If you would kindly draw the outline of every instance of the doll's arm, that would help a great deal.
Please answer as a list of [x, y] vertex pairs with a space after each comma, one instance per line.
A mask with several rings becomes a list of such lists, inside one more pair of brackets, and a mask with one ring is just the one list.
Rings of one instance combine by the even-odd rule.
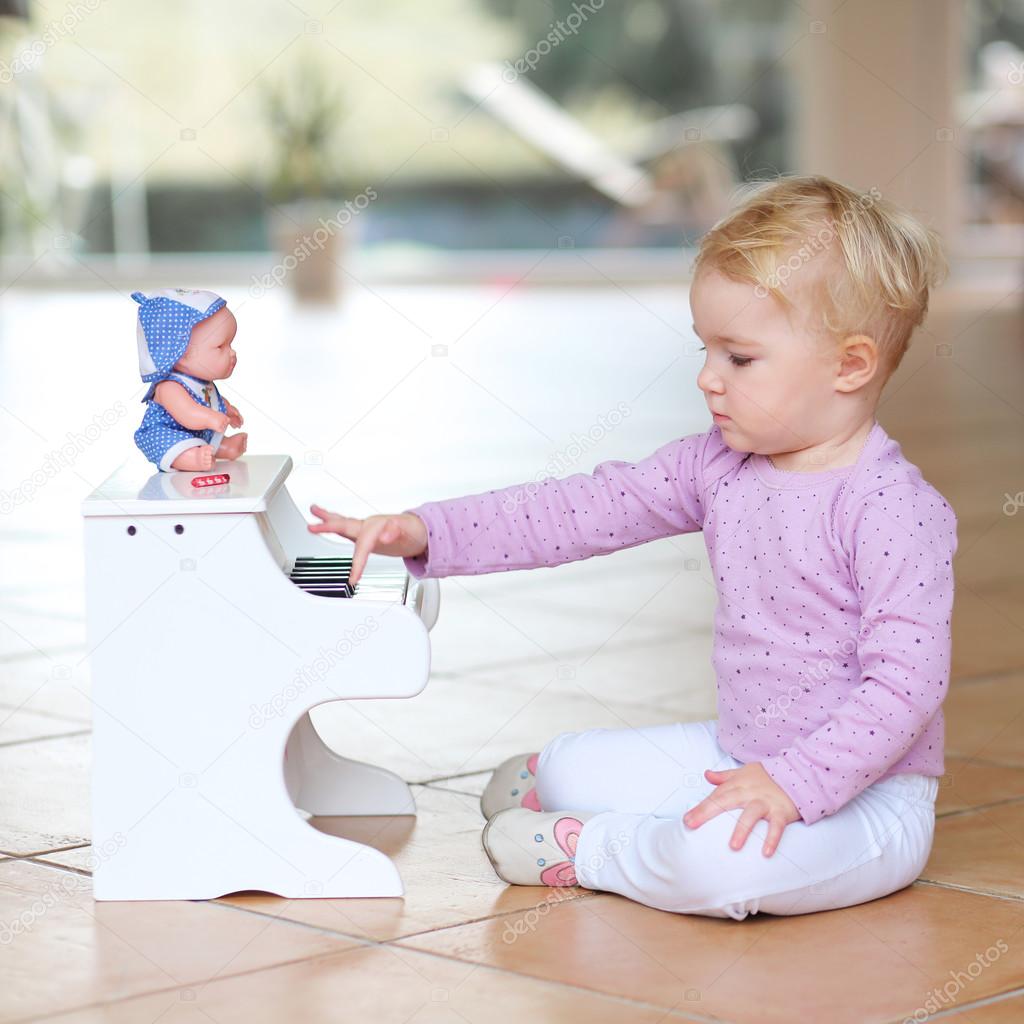
[[231, 403], [224, 399], [226, 413], [230, 426], [237, 429], [242, 426], [244, 421], [242, 416], [238, 409]]
[[190, 430], [201, 430], [210, 429], [220, 432], [226, 430], [229, 424], [228, 416], [196, 403], [186, 392], [182, 385], [174, 381], [167, 380], [157, 384], [154, 395], [156, 401], [165, 408], [178, 423]]

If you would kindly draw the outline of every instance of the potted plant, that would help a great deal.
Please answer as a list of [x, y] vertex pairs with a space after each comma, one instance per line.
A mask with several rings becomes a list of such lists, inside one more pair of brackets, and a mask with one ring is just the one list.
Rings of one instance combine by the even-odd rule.
[[312, 60], [302, 60], [281, 81], [261, 83], [260, 101], [272, 137], [272, 162], [269, 189], [272, 206], [268, 213], [268, 232], [280, 258], [267, 283], [287, 282], [299, 301], [335, 303], [340, 295], [340, 270], [343, 247], [341, 229], [346, 220], [338, 217], [337, 203], [331, 203], [325, 195], [336, 182], [331, 163], [331, 147], [344, 109], [339, 90], [329, 79], [327, 73]]

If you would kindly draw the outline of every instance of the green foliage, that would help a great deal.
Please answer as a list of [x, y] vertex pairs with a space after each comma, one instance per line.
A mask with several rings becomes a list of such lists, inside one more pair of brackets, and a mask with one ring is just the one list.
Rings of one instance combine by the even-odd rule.
[[344, 110], [340, 89], [325, 70], [308, 59], [303, 59], [279, 80], [261, 80], [259, 84], [260, 105], [272, 137], [273, 159], [270, 186], [275, 202], [320, 197], [331, 182], [337, 178], [331, 151]]

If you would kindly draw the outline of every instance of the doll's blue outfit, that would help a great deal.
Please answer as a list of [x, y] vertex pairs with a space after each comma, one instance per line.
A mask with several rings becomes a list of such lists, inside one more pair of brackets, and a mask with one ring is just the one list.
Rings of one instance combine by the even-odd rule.
[[203, 380], [172, 369], [187, 350], [193, 327], [226, 305], [224, 298], [208, 291], [185, 289], [165, 289], [148, 296], [140, 292], [132, 292], [132, 298], [140, 305], [137, 332], [141, 377], [151, 385], [142, 400], [147, 406], [142, 423], [134, 435], [135, 442], [144, 455], [162, 471], [171, 471], [173, 461], [186, 449], [208, 444], [218, 449], [224, 433], [211, 430], [193, 431], [183, 426], [153, 397], [157, 385], [164, 380], [175, 380], [198, 403], [226, 414], [226, 404], [212, 381]]

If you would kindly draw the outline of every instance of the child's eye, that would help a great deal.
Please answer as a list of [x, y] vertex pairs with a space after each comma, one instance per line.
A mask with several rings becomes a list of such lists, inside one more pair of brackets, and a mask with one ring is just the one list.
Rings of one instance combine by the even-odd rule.
[[[732, 354], [729, 354], [730, 363], [738, 367], [744, 367], [748, 365], [752, 362], [752, 358], [748, 357], [738, 357]], [[706, 346], [701, 346], [699, 351], [706, 351]]]

